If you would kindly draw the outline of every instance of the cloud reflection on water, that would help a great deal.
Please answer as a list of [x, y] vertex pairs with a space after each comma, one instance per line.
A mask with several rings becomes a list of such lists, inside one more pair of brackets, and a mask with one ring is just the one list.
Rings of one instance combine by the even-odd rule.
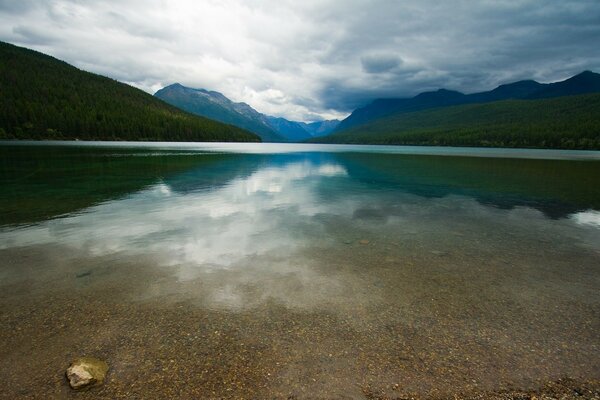
[[[35, 225], [0, 232], [0, 248], [42, 244], [65, 245], [90, 256], [121, 254], [125, 257], [149, 256], [157, 266], [170, 267], [179, 284], [200, 281], [201, 290], [196, 290], [195, 295], [212, 306], [233, 309], [255, 306], [273, 298], [284, 305], [309, 308], [318, 304], [375, 301], [379, 289], [364, 286], [365, 280], [351, 268], [377, 267], [406, 256], [407, 262], [432, 262], [429, 257], [453, 253], [466, 254], [474, 248], [482, 254], [493, 254], [497, 258], [519, 257], [505, 252], [519, 237], [534, 243], [537, 237], [560, 238], [587, 243], [590, 248], [597, 248], [597, 234], [588, 235], [598, 225], [598, 211], [581, 212], [563, 220], [550, 220], [541, 212], [524, 206], [506, 210], [482, 204], [473, 198], [451, 194], [441, 197], [423, 197], [413, 193], [372, 185], [370, 179], [357, 180], [350, 176], [346, 166], [331, 159], [294, 158], [262, 165], [252, 172], [212, 186], [194, 186], [195, 172], [186, 173], [181, 181], [166, 179], [132, 195], [91, 207], [81, 213]], [[169, 290], [176, 292], [181, 288], [167, 288], [159, 281], [147, 288], [147, 296], [162, 296]], [[359, 247], [346, 247], [349, 258], [327, 259], [327, 252], [345, 253], [334, 246], [347, 246], [350, 241]], [[504, 242], [479, 243], [482, 231], [486, 235], [493, 230]], [[369, 247], [361, 247], [360, 240], [366, 238], [369, 245], [378, 241], [385, 244], [375, 253], [368, 253]], [[343, 272], [323, 267], [335, 262], [351, 267]], [[537, 250], [532, 247], [519, 250], [528, 254]], [[181, 182], [185, 190], [176, 189]]]
[[288, 254], [302, 244], [301, 232], [295, 230], [305, 222], [304, 217], [330, 211], [327, 205], [317, 202], [312, 186], [305, 183], [315, 176], [314, 184], [320, 184], [319, 178], [344, 177], [348, 172], [340, 165], [329, 163], [294, 162], [280, 166], [270, 166], [258, 170], [248, 176], [234, 179], [224, 186], [213, 190], [203, 190], [181, 193], [174, 190], [165, 181], [120, 200], [112, 201], [92, 207], [77, 215], [48, 221], [41, 224], [11, 231], [5, 244], [9, 246], [57, 242], [88, 251], [96, 255], [114, 252], [156, 254], [161, 264], [171, 265], [190, 264], [208, 267], [227, 267], [249, 256], [258, 256], [270, 253]]
[[577, 224], [595, 226], [600, 228], [600, 211], [590, 210], [585, 211], [572, 214], [570, 218], [574, 220]]

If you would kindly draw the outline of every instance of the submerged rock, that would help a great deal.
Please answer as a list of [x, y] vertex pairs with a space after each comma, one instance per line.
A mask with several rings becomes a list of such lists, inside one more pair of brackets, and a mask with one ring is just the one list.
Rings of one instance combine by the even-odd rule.
[[97, 386], [102, 384], [109, 368], [107, 363], [98, 359], [90, 357], [82, 357], [72, 362], [66, 373], [69, 383], [72, 388], [77, 390]]

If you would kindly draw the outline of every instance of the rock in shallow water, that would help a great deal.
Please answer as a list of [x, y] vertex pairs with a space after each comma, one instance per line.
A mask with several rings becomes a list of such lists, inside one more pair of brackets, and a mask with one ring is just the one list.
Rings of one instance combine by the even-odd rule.
[[74, 389], [81, 389], [93, 387], [102, 384], [109, 368], [107, 362], [90, 357], [85, 357], [74, 360], [67, 370], [66, 375], [69, 381], [70, 386]]

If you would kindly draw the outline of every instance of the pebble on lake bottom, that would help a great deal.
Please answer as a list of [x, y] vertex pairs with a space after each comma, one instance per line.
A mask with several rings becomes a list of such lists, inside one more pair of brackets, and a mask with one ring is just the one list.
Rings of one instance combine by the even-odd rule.
[[109, 368], [107, 362], [90, 357], [82, 357], [72, 362], [66, 373], [67, 378], [71, 387], [72, 388], [77, 390], [89, 388], [101, 385], [105, 378], [107, 372]]

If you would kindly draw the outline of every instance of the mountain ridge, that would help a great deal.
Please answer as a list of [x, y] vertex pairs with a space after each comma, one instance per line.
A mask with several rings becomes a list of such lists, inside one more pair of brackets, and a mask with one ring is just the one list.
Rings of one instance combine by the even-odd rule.
[[246, 103], [241, 102], [235, 103], [219, 92], [208, 90], [187, 87], [176, 82], [159, 90], [153, 95], [172, 105], [194, 114], [214, 119], [221, 122], [232, 124], [251, 131], [259, 135], [264, 141], [275, 142], [297, 142], [328, 134], [337, 126], [339, 120], [328, 120], [309, 123], [291, 121], [281, 117], [275, 117], [260, 113]]
[[248, 105], [244, 103], [235, 103], [219, 92], [202, 89], [190, 88], [178, 83], [167, 86], [157, 91], [154, 95], [155, 97], [187, 112], [224, 123], [227, 123], [250, 131], [260, 136], [263, 141], [278, 142], [283, 142], [286, 140], [272, 129], [264, 116], [256, 111]]
[[421, 93], [409, 98], [390, 98], [376, 99], [366, 105], [355, 110], [336, 127], [335, 133], [357, 127], [387, 116], [399, 113], [412, 112], [455, 105], [485, 103], [503, 100], [520, 99], [539, 99], [591, 93], [600, 91], [600, 75], [591, 71], [584, 71], [580, 73], [562, 81], [550, 83], [540, 83], [533, 80], [523, 80], [501, 85], [489, 91], [467, 94], [446, 89]]

